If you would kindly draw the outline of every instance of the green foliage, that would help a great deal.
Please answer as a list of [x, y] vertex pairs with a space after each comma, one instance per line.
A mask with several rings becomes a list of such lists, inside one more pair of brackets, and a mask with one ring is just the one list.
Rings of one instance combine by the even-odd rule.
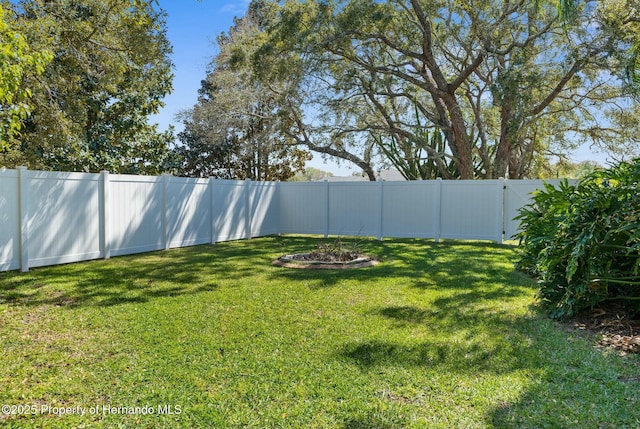
[[[623, 74], [625, 59], [635, 39], [637, 0], [607, 0], [594, 5], [567, 0], [559, 10], [547, 2], [529, 2], [450, 0], [438, 2], [396, 0], [383, 2], [374, 0], [269, 1], [275, 17], [267, 27], [266, 38], [254, 57], [255, 66], [267, 80], [276, 78], [290, 82], [285, 111], [292, 123], [290, 133], [313, 150], [331, 148], [323, 153], [363, 164], [380, 162], [398, 164], [408, 178], [421, 176], [419, 165], [436, 169], [443, 178], [489, 179], [503, 177], [517, 179], [535, 176], [548, 161], [549, 154], [568, 154], [578, 142], [587, 141], [608, 152], [635, 155], [638, 145], [638, 109], [619, 79], [611, 78]], [[425, 128], [443, 136], [444, 151], [426, 144], [421, 133]], [[567, 19], [564, 25], [558, 13]]]
[[334, 177], [333, 173], [322, 170], [317, 168], [311, 167], [305, 167], [304, 171], [300, 171], [294, 176], [287, 180], [293, 182], [299, 182], [318, 181], [325, 180], [330, 177]]
[[107, 169], [113, 172], [127, 172], [142, 171], [140, 165], [160, 166], [168, 155], [167, 140], [174, 139], [148, 123], [148, 116], [158, 112], [164, 97], [171, 89], [171, 47], [166, 36], [165, 15], [154, 0], [115, 0], [107, 2], [95, 0], [66, 0], [50, 1], [22, 0], [11, 5], [16, 24], [16, 31], [29, 41], [32, 50], [52, 53], [51, 60], [37, 79], [32, 73], [23, 75], [19, 88], [30, 93], [31, 113], [21, 130], [20, 143], [0, 155], [0, 165], [10, 167], [22, 164], [34, 169], [57, 169], [79, 171], [96, 171]]
[[[381, 137], [377, 137], [378, 146], [392, 165], [399, 171], [406, 180], [427, 180], [442, 177], [442, 172], [439, 170], [434, 157], [444, 158], [445, 141], [441, 132], [437, 130], [430, 133], [427, 129], [416, 132], [416, 137], [409, 140], [403, 140], [398, 144], [396, 137], [392, 135], [387, 141]], [[456, 177], [454, 163], [450, 162], [447, 169], [451, 174], [452, 177]]]
[[253, 1], [244, 17], [237, 19], [227, 34], [221, 34], [218, 38], [218, 53], [212, 60], [206, 78], [202, 81], [198, 101], [191, 110], [183, 113], [184, 131], [179, 134], [182, 145], [175, 150], [182, 162], [180, 174], [187, 176], [261, 180], [287, 180], [303, 169], [306, 161], [310, 159], [310, 154], [293, 144], [293, 139], [284, 132], [285, 122], [280, 114], [282, 99], [273, 88], [278, 86], [278, 81], [261, 82], [249, 61], [261, 44], [264, 34], [263, 21], [268, 20], [268, 13], [261, 1]]
[[561, 157], [556, 163], [546, 162], [541, 162], [537, 164], [537, 168], [533, 172], [533, 177], [541, 179], [554, 179], [563, 178], [580, 179], [603, 167], [599, 163], [592, 161], [584, 161], [575, 163]]
[[52, 55], [49, 50], [35, 51], [30, 47], [28, 41], [23, 34], [16, 30], [16, 24], [12, 17], [10, 9], [5, 10], [5, 6], [0, 2], [0, 153], [9, 149], [19, 135], [23, 126], [23, 122], [28, 116], [31, 111], [30, 100], [33, 91], [22, 84], [27, 76], [36, 76], [42, 74], [47, 63], [51, 61]]
[[446, 161], [445, 154], [446, 144], [444, 134], [438, 129], [430, 131], [422, 126], [418, 109], [416, 104], [415, 113], [417, 125], [411, 137], [398, 140], [392, 133], [388, 142], [381, 136], [375, 137], [379, 148], [390, 162], [402, 175], [407, 180], [425, 180], [443, 177], [443, 170], [450, 174], [446, 177], [459, 178], [454, 161]]
[[536, 193], [531, 204], [521, 209], [518, 218], [521, 222], [522, 232], [518, 234], [523, 248], [519, 262], [520, 268], [539, 277], [540, 298], [550, 306], [552, 316], [558, 318], [570, 316], [581, 310], [593, 307], [606, 301], [619, 301], [634, 311], [640, 310], [640, 231], [640, 195], [638, 188], [640, 181], [640, 158], [632, 162], [623, 162], [604, 170], [593, 172], [574, 185], [569, 185], [566, 180], [557, 188], [546, 184], [545, 189]]
[[[609, 63], [612, 73], [625, 80], [627, 91], [633, 92], [637, 99], [640, 94], [640, 18], [638, 14], [640, 4], [639, 0], [604, 0], [597, 2], [597, 9], [602, 22], [600, 30], [615, 35], [615, 41], [610, 51], [610, 59]], [[559, 8], [568, 12], [562, 16], [568, 23], [576, 15], [576, 11], [580, 8], [581, 2], [577, 0], [556, 0]]]

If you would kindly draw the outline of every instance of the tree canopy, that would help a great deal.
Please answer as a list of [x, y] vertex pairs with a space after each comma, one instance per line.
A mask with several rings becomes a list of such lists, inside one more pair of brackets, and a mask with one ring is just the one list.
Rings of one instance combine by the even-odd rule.
[[22, 118], [20, 141], [12, 144], [0, 154], [0, 164], [7, 166], [22, 164], [35, 168], [81, 171], [95, 171], [107, 169], [113, 172], [157, 173], [163, 170], [168, 159], [168, 144], [172, 138], [171, 131], [162, 133], [148, 123], [148, 117], [160, 109], [164, 96], [171, 91], [171, 47], [167, 39], [164, 13], [154, 0], [114, 0], [107, 2], [96, 0], [24, 0], [10, 6], [15, 17], [15, 31], [28, 41], [35, 52], [51, 52], [51, 60], [40, 75], [33, 73], [23, 75], [18, 93], [30, 93], [30, 115]]
[[255, 47], [264, 37], [263, 21], [266, 17], [259, 3], [254, 3], [244, 17], [237, 19], [228, 33], [222, 34], [217, 39], [218, 53], [213, 59], [206, 77], [202, 82], [198, 101], [194, 107], [183, 115], [185, 128], [180, 137], [183, 146], [176, 149], [182, 160], [183, 174], [193, 176], [209, 176], [229, 179], [276, 180], [287, 180], [304, 169], [305, 161], [309, 159], [309, 152], [292, 144], [292, 139], [282, 130], [286, 127], [280, 115], [281, 97], [274, 90], [276, 83], [266, 83], [259, 80], [248, 62], [254, 54]]
[[17, 24], [10, 9], [0, 2], [0, 152], [9, 150], [19, 136], [24, 120], [32, 110], [31, 99], [32, 91], [21, 84], [29, 75], [33, 77], [42, 74], [46, 65], [52, 60], [52, 54], [47, 48], [39, 52], [32, 49], [23, 34], [16, 30]]
[[310, 151], [358, 166], [373, 181], [378, 167], [395, 166], [407, 179], [533, 177], [548, 170], [551, 155], [564, 162], [571, 151], [584, 142], [615, 156], [637, 156], [640, 139], [639, 103], [640, 23], [638, 0], [601, 0], [542, 2], [502, 0], [251, 0], [247, 14], [218, 39], [218, 51], [202, 84], [198, 103], [185, 116], [180, 148], [169, 152], [173, 130], [162, 133], [146, 119], [161, 108], [163, 98], [171, 89], [171, 47], [166, 36], [165, 14], [155, 0], [22, 0], [0, 3], [0, 166], [24, 164], [32, 168], [143, 173], [176, 172], [189, 175], [285, 180], [302, 169]]
[[550, 154], [562, 156], [585, 141], [607, 150], [625, 154], [638, 144], [638, 107], [620, 78], [628, 68], [621, 60], [629, 50], [631, 33], [624, 25], [636, 22], [628, 18], [623, 26], [613, 20], [612, 6], [606, 2], [585, 2], [576, 7], [569, 23], [560, 20], [555, 7], [546, 3], [503, 0], [393, 0], [382, 2], [373, 0], [259, 1], [270, 12], [266, 38], [255, 42], [260, 46], [253, 58], [253, 66], [264, 82], [282, 82], [272, 91], [281, 97], [282, 114], [289, 122], [286, 132], [299, 143], [319, 152], [357, 163], [370, 177], [375, 156], [421, 178], [529, 178]]
[[[636, 0], [600, 0], [597, 4], [604, 24], [609, 30], [615, 32], [619, 43], [626, 48], [612, 53], [615, 61], [622, 65], [623, 76], [629, 85], [628, 89], [633, 90], [637, 96], [640, 86], [640, 2]], [[568, 24], [574, 23], [577, 13], [582, 5], [580, 1], [572, 0], [557, 0], [556, 4], [560, 17]], [[616, 67], [619, 72], [620, 67]]]

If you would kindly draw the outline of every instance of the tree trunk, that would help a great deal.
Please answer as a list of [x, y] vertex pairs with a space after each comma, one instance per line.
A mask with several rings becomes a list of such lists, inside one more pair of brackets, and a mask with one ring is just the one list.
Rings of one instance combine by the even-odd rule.
[[467, 180], [474, 179], [473, 157], [472, 156], [471, 145], [463, 115], [459, 105], [453, 94], [451, 93], [449, 102], [446, 102], [448, 110], [450, 116], [453, 139], [450, 145], [453, 153], [455, 148], [455, 162], [460, 179]]
[[512, 130], [513, 112], [511, 100], [505, 97], [502, 101], [501, 112], [501, 124], [499, 141], [493, 163], [491, 178], [502, 178], [506, 177], [507, 171], [512, 154], [513, 142], [513, 134]]

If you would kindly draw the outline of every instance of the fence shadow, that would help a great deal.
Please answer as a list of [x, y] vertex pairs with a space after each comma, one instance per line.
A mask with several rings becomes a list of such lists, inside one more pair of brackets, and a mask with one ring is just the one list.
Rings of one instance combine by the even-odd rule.
[[0, 274], [0, 303], [34, 306], [46, 304], [69, 307], [86, 306], [109, 306], [130, 303], [144, 303], [158, 298], [197, 294], [213, 291], [223, 282], [255, 274], [257, 270], [270, 268], [270, 261], [265, 260], [262, 268], [246, 261], [254, 261], [264, 254], [263, 247], [268, 238], [255, 243], [243, 242], [239, 245], [229, 244], [224, 246], [206, 245], [113, 258], [109, 260], [99, 260], [31, 270], [27, 273], [8, 272]]
[[[577, 346], [558, 325], [533, 311], [517, 317], [508, 310], [485, 305], [487, 301], [507, 300], [534, 293], [530, 280], [513, 272], [513, 267], [494, 255], [511, 250], [503, 246], [472, 242], [436, 243], [426, 240], [361, 241], [364, 250], [383, 260], [379, 266], [360, 270], [330, 272], [282, 269], [271, 265], [271, 260], [281, 254], [303, 252], [322, 240], [314, 237], [268, 237], [251, 241], [199, 246], [62, 266], [34, 269], [28, 273], [0, 272], [0, 303], [29, 306], [56, 305], [71, 309], [81, 306], [107, 306], [149, 302], [163, 298], [213, 293], [223, 286], [232, 288], [234, 280], [244, 276], [259, 277], [272, 281], [282, 278], [306, 280], [315, 293], [320, 294], [346, 280], [364, 282], [375, 280], [396, 281], [425, 297], [432, 287], [444, 289], [438, 298], [404, 304], [385, 304], [369, 309], [365, 315], [396, 329], [422, 328], [464, 335], [464, 341], [454, 342], [431, 337], [412, 342], [382, 336], [362, 337], [358, 340], [349, 339], [338, 345], [328, 357], [365, 373], [380, 373], [389, 368], [417, 369], [447, 375], [496, 377], [515, 372], [529, 373], [530, 381], [515, 399], [492, 407], [484, 417], [487, 427], [511, 428], [532, 427], [625, 427], [624, 423], [606, 425], [606, 417], [618, 411], [627, 415], [637, 415], [637, 382], [621, 380], [621, 367], [611, 368], [611, 361], [587, 344]], [[363, 410], [356, 410], [341, 423], [344, 429], [403, 427], [402, 421], [390, 421]], [[590, 410], [594, 421], [561, 420], [575, 417], [576, 410]], [[638, 367], [631, 364], [624, 374], [631, 380], [637, 375]], [[611, 398], [631, 398], [626, 403], [610, 404]]]

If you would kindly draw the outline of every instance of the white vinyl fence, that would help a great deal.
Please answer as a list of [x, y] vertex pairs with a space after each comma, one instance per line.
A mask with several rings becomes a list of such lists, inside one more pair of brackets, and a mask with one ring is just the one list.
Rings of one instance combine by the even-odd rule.
[[519, 208], [529, 202], [529, 192], [542, 187], [542, 181], [490, 180], [486, 181], [340, 182], [313, 182], [291, 183], [179, 178], [168, 176], [142, 176], [31, 171], [24, 168], [13, 170], [0, 169], [0, 271], [29, 268], [165, 249], [284, 233], [392, 237], [472, 239], [501, 241], [517, 233], [518, 223], [512, 220]]
[[[513, 219], [517, 214], [519, 209], [530, 202], [530, 193], [542, 187], [544, 182], [540, 180], [522, 180], [444, 181], [439, 179], [428, 181], [368, 182], [306, 182], [280, 183], [279, 193], [280, 221], [280, 233], [375, 236], [381, 239], [385, 237], [408, 238], [461, 239], [491, 240], [500, 243], [505, 239], [511, 239], [518, 231], [519, 223]], [[547, 183], [558, 184], [559, 180], [552, 180]]]

